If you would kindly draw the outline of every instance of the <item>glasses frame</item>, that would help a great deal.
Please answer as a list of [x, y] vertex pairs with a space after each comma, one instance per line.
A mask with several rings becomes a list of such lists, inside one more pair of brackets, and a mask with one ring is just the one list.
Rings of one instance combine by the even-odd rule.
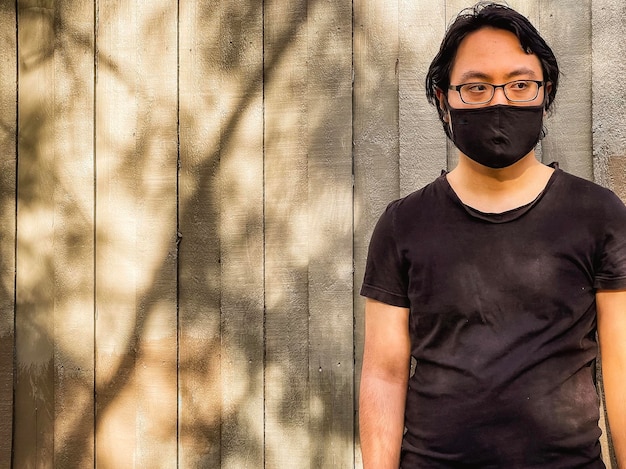
[[[497, 85], [486, 82], [470, 82], [457, 85], [449, 85], [448, 89], [457, 91], [462, 102], [469, 105], [479, 105], [489, 103], [494, 97], [497, 88], [502, 88], [505, 97], [511, 102], [517, 103], [530, 102], [534, 100], [538, 97], [541, 87], [545, 85], [545, 81], [525, 79], [518, 79], [502, 84]], [[532, 82], [538, 85], [536, 94], [532, 99], [522, 100], [510, 99], [505, 88], [506, 86], [518, 82]], [[477, 102], [465, 102], [461, 93], [461, 88], [468, 85], [487, 85], [492, 87], [492, 94], [488, 100]]]

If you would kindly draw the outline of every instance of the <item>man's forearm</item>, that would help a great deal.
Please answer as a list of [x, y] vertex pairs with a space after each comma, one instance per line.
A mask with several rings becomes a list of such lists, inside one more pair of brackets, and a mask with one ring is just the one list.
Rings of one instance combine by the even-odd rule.
[[596, 295], [598, 318], [598, 328], [602, 365], [602, 371], [609, 425], [616, 457], [620, 468], [626, 469], [626, 389], [623, 384], [626, 377], [626, 343], [624, 339], [626, 335], [626, 289], [617, 291], [599, 291]]
[[621, 372], [611, 369], [612, 364], [603, 362], [603, 378], [605, 390], [606, 405], [608, 416], [608, 421], [615, 453], [619, 468], [626, 469], [626, 392], [624, 389], [623, 376], [626, 376], [626, 370]]
[[364, 469], [397, 469], [400, 461], [400, 451], [404, 427], [404, 413], [407, 387], [407, 383], [402, 381], [392, 382], [364, 373], [361, 379], [359, 410], [360, 439], [363, 458]]

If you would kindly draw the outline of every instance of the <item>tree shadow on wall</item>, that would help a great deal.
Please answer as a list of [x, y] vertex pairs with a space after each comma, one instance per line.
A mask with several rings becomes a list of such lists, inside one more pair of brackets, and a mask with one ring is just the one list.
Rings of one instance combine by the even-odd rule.
[[[328, 176], [327, 155], [307, 146], [299, 157], [305, 165], [296, 181], [266, 165], [290, 161], [292, 147], [281, 147], [281, 139], [306, 129], [303, 141], [351, 146], [328, 131], [328, 116], [345, 114], [345, 97], [320, 92], [321, 99], [302, 98], [294, 126], [264, 120], [263, 89], [281, 86], [306, 90], [307, 58], [319, 56], [328, 73], [328, 89], [342, 89], [337, 73], [345, 54], [331, 52], [338, 25], [330, 21], [313, 32], [306, 29], [321, 2], [309, 2], [308, 8], [274, 17], [263, 57], [263, 2], [255, 2], [246, 8], [231, 2], [181, 4], [179, 9], [151, 5], [137, 23], [137, 44], [151, 44], [152, 38], [171, 37], [172, 18], [179, 14], [178, 80], [158, 87], [141, 77], [150, 71], [141, 50], [119, 49], [102, 29], [122, 25], [137, 12], [100, 8], [95, 92], [93, 71], [94, 33], [81, 21], [89, 15], [71, 10], [71, 2], [55, 2], [55, 6], [19, 1], [20, 27], [49, 35], [49, 43], [36, 35], [20, 35], [21, 82], [32, 73], [49, 82], [40, 87], [21, 88], [18, 200], [18, 271], [15, 465], [51, 464], [51, 449], [58, 466], [113, 465], [116, 457], [109, 453], [109, 442], [127, 440], [132, 451], [154, 466], [174, 466], [177, 456], [182, 467], [213, 467], [285, 460], [294, 448], [315, 467], [334, 467], [330, 448], [345, 447], [352, 451], [352, 344], [344, 341], [352, 332], [352, 311], [327, 311], [330, 326], [349, 324], [349, 330], [321, 338], [311, 331], [312, 279], [320, 284], [329, 305], [334, 295], [351, 298], [351, 252], [346, 252], [352, 220], [309, 227], [302, 220], [317, 220], [325, 208], [319, 202], [344, 197], [344, 187], [333, 187], [333, 179], [315, 187], [310, 181]], [[293, 200], [294, 194], [322, 188], [338, 197]], [[325, 366], [348, 348], [349, 356], [340, 372]], [[273, 192], [268, 201], [264, 177], [271, 173], [275, 187], [282, 184], [285, 192]], [[74, 125], [88, 130], [84, 145], [72, 140]], [[312, 270], [328, 268], [324, 283], [317, 280]], [[328, 19], [346, 14], [325, 4]], [[293, 56], [305, 40], [308, 57]], [[179, 152], [172, 145], [172, 129], [179, 134]], [[268, 228], [275, 242], [268, 252]], [[164, 343], [155, 340], [155, 331], [163, 333]], [[273, 149], [269, 163], [263, 146]], [[127, 95], [134, 109], [122, 106]], [[115, 115], [110, 103], [122, 105]], [[135, 63], [126, 54], [137, 53]]]

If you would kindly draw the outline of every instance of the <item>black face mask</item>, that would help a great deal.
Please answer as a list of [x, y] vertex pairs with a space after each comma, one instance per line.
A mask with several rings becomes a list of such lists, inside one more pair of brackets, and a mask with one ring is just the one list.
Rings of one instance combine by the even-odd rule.
[[452, 139], [457, 148], [470, 158], [480, 164], [494, 169], [508, 167], [521, 159], [533, 149], [541, 138], [544, 112], [544, 106], [521, 106], [495, 105], [486, 107], [467, 109], [457, 109], [449, 107]]

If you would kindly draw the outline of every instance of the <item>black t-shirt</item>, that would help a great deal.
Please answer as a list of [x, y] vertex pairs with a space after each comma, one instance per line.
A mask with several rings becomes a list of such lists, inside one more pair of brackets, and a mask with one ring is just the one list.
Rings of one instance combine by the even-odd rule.
[[597, 351], [595, 294], [597, 289], [626, 289], [626, 208], [614, 193], [595, 184], [556, 169], [541, 195], [530, 204], [501, 214], [485, 214], [462, 204], [443, 175], [422, 189], [390, 204], [378, 223], [372, 237], [361, 294], [391, 305], [410, 308], [411, 353], [417, 363], [409, 384], [405, 417], [406, 432], [402, 447], [402, 468], [491, 467], [496, 468], [601, 468], [598, 421], [599, 415], [594, 369]]

